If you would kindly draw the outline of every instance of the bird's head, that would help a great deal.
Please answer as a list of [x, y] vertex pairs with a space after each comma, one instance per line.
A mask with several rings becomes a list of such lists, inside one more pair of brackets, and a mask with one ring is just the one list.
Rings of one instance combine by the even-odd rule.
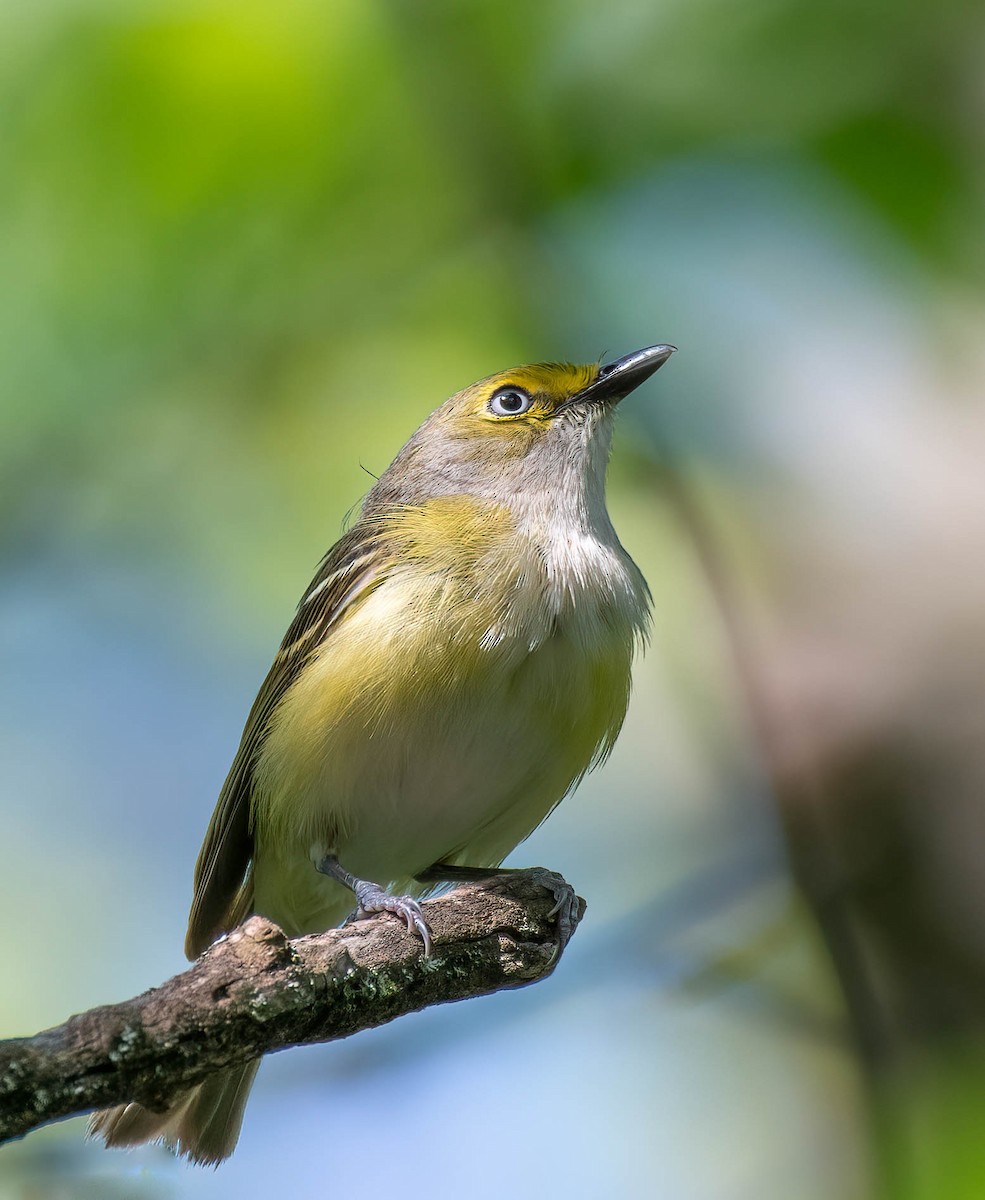
[[603, 365], [539, 364], [514, 368], [481, 380], [451, 397], [422, 424], [383, 476], [370, 498], [373, 504], [418, 503], [439, 495], [468, 494], [507, 503], [526, 496], [583, 491], [586, 484], [603, 485], [614, 406], [666, 362], [676, 347], [660, 343]]

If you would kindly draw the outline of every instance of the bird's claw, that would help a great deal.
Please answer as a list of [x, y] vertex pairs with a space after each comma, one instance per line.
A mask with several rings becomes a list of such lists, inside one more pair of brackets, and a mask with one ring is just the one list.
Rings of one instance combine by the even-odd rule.
[[405, 923], [408, 932], [412, 934], [416, 932], [422, 939], [425, 957], [430, 957], [432, 949], [431, 935], [420, 904], [415, 898], [406, 895], [392, 896], [377, 884], [363, 883], [356, 891], [358, 902], [357, 915], [368, 915], [381, 912], [389, 912], [401, 918]]
[[555, 962], [567, 945], [584, 913], [585, 903], [561, 875], [547, 869], [538, 867], [529, 869], [533, 882], [551, 892], [556, 902], [548, 914], [548, 918], [557, 918], [558, 944], [554, 958]]

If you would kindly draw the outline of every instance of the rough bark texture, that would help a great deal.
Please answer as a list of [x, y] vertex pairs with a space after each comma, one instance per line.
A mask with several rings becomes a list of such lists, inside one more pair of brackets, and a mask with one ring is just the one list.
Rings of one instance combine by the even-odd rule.
[[585, 911], [558, 875], [536, 870], [505, 874], [458, 888], [423, 905], [435, 944], [431, 958], [424, 958], [420, 939], [407, 933], [399, 921], [388, 913], [292, 942], [266, 918], [253, 917], [214, 946], [187, 971], [132, 1000], [90, 1010], [33, 1037], [0, 1042], [0, 1142], [12, 1139], [50, 1120], [129, 1101], [162, 1111], [171, 1096], [218, 1069], [291, 1046], [335, 1040], [436, 1003], [463, 999], [533, 982], [551, 974], [566, 939], [554, 914], [556, 887], [567, 889], [573, 922]]

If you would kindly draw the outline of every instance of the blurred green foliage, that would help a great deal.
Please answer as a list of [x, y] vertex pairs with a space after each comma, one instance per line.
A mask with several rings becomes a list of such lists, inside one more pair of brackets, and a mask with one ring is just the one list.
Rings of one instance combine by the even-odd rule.
[[0, 323], [6, 332], [0, 370], [0, 484], [7, 537], [32, 537], [77, 526], [109, 534], [152, 511], [164, 537], [204, 538], [206, 559], [225, 547], [224, 515], [243, 510], [260, 523], [284, 488], [293, 490], [301, 512], [319, 495], [318, 518], [298, 542], [322, 533], [323, 514], [352, 501], [354, 475], [334, 490], [336, 463], [351, 463], [355, 426], [380, 467], [418, 414], [460, 384], [514, 359], [598, 353], [604, 346], [572, 344], [564, 329], [580, 279], [543, 245], [554, 214], [579, 197], [615, 194], [673, 159], [697, 152], [726, 160], [798, 157], [825, 167], [935, 269], [980, 280], [984, 262], [966, 224], [981, 196], [981, 159], [975, 119], [979, 6], [964, 2], [813, 5], [786, 0], [745, 3], [365, 3], [171, 3], [95, 3], [6, 6], [0, 15], [2, 146]]

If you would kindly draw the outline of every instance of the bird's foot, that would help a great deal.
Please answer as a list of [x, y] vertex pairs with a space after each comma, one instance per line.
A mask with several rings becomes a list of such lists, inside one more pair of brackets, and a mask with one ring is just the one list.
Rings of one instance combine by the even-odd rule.
[[558, 946], [554, 958], [558, 958], [566, 947], [585, 911], [585, 901], [578, 897], [571, 885], [559, 874], [546, 868], [534, 867], [526, 872], [536, 884], [551, 892], [556, 903], [547, 915], [556, 918], [558, 930]]
[[358, 907], [355, 915], [357, 919], [362, 916], [383, 912], [393, 913], [403, 920], [409, 933], [417, 932], [423, 941], [425, 957], [430, 957], [432, 948], [431, 935], [420, 904], [416, 899], [408, 895], [392, 896], [380, 886], [372, 882], [360, 881], [354, 889], [358, 902]]
[[386, 911], [395, 914], [405, 922], [408, 932], [418, 934], [423, 941], [425, 957], [429, 957], [432, 949], [431, 935], [420, 904], [416, 899], [408, 895], [392, 896], [378, 884], [357, 878], [342, 867], [335, 855], [326, 855], [319, 860], [315, 860], [316, 870], [338, 881], [354, 893], [358, 904], [354, 918]]
[[558, 934], [558, 945], [554, 960], [558, 958], [566, 947], [585, 911], [585, 901], [576, 895], [575, 891], [560, 874], [541, 867], [527, 868], [479, 867], [456, 865], [438, 862], [415, 876], [422, 882], [432, 883], [442, 881], [473, 881], [478, 882], [519, 873], [528, 876], [535, 884], [544, 888], [553, 895], [555, 903], [548, 916], [557, 918]]

